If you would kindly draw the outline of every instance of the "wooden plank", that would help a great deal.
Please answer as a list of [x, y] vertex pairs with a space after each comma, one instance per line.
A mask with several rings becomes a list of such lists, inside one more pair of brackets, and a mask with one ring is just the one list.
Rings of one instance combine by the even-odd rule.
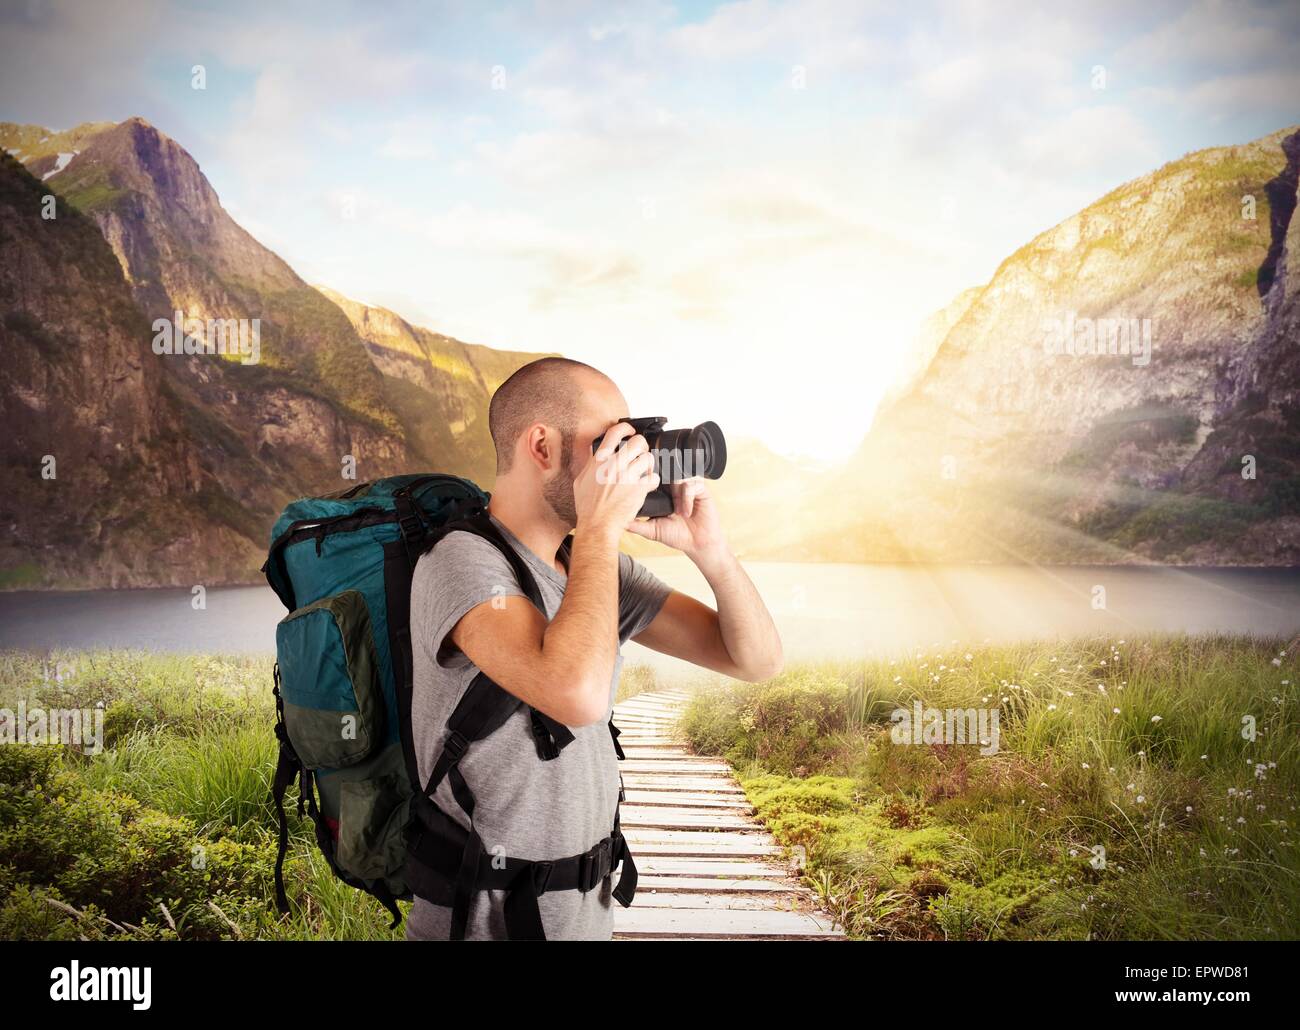
[[638, 891], [632, 908], [720, 909], [738, 911], [772, 910], [779, 911], [810, 911], [810, 904], [800, 895], [793, 893], [785, 897], [771, 893], [759, 894], [724, 893], [713, 894], [659, 891], [645, 892]]
[[653, 773], [663, 775], [684, 775], [697, 776], [703, 773], [713, 773], [724, 774], [730, 771], [725, 763], [703, 759], [692, 760], [670, 759], [639, 759], [629, 758], [619, 763], [621, 769], [624, 773], [633, 772]]
[[790, 882], [767, 879], [735, 879], [721, 878], [707, 875], [694, 877], [667, 875], [651, 875], [641, 872], [638, 862], [640, 876], [636, 898], [640, 900], [642, 891], [696, 894], [726, 893], [731, 894], [759, 894], [769, 896], [781, 896], [798, 897], [804, 889]]
[[733, 880], [754, 879], [787, 880], [790, 876], [789, 870], [780, 866], [760, 861], [737, 861], [721, 859], [693, 858], [679, 858], [668, 856], [647, 856], [644, 861], [637, 860], [638, 871], [650, 875], [666, 876], [715, 877]]
[[682, 776], [657, 776], [652, 774], [624, 773], [623, 780], [625, 788], [630, 789], [635, 788], [659, 791], [706, 792], [725, 797], [744, 797], [743, 790], [732, 781], [728, 781], [722, 778]]
[[625, 789], [626, 803], [641, 806], [657, 806], [693, 808], [708, 810], [739, 811], [751, 815], [753, 810], [751, 803], [742, 798], [704, 791], [697, 792], [643, 789], [638, 787]]
[[764, 843], [751, 834], [731, 835], [733, 840], [721, 843], [706, 841], [695, 843], [679, 841], [659, 841], [626, 837], [638, 864], [644, 856], [744, 859], [768, 859], [781, 862], [780, 846]]
[[620, 733], [627, 732], [639, 732], [654, 731], [666, 733], [673, 733], [676, 729], [676, 720], [643, 718], [631, 719], [621, 718], [617, 714], [613, 718]]
[[[663, 843], [700, 844], [713, 844], [731, 848], [750, 850], [763, 849], [766, 854], [780, 856], [785, 852], [768, 834], [761, 831], [743, 833], [719, 832], [703, 829], [686, 829], [647, 827], [625, 828], [625, 834], [629, 841]], [[778, 858], [777, 862], [784, 862], [784, 858]]]
[[731, 832], [747, 832], [760, 833], [765, 832], [746, 815], [731, 813], [705, 812], [682, 808], [644, 807], [624, 804], [621, 809], [621, 822], [623, 827], [654, 827], [664, 829], [700, 829]]

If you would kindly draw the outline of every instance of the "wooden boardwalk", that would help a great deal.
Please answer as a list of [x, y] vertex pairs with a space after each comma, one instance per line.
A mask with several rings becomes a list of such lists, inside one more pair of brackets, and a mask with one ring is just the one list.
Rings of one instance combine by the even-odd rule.
[[636, 861], [641, 880], [632, 907], [615, 909], [614, 939], [846, 940], [827, 915], [816, 909], [813, 893], [802, 885], [782, 857], [782, 850], [759, 823], [726, 761], [690, 753], [673, 727], [690, 694], [670, 690], [637, 695], [615, 706], [613, 715], [627, 759], [620, 763], [627, 798], [621, 808], [621, 825]]

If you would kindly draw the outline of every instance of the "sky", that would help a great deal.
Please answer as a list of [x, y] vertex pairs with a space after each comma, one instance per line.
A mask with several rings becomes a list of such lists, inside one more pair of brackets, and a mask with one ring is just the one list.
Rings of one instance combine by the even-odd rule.
[[83, 122], [143, 116], [197, 158], [231, 215], [307, 279], [466, 341], [519, 350], [559, 352], [595, 364], [619, 381], [634, 415], [663, 414], [676, 426], [713, 418], [731, 435], [756, 436], [781, 453], [844, 457], [861, 441], [880, 397], [897, 376], [920, 321], [968, 287], [986, 282], [1014, 250], [1123, 182], [1199, 148], [1244, 142], [1300, 120], [1300, 4], [1094, 2], [1085, 4], [804, 2], [471, 4], [0, 0], [0, 119], [64, 129]]

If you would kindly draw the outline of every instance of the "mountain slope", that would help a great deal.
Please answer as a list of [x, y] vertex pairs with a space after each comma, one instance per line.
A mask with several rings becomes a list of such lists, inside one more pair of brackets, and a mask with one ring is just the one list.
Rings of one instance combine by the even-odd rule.
[[420, 421], [412, 442], [419, 452], [428, 456], [453, 455], [482, 479], [489, 478], [496, 462], [487, 423], [487, 409], [492, 392], [517, 368], [543, 354], [508, 352], [471, 344], [408, 323], [392, 311], [356, 302], [320, 285], [316, 289], [343, 312], [366, 347], [373, 362], [387, 379], [387, 400], [409, 425], [415, 423], [420, 409], [432, 404], [440, 414], [439, 419]]
[[135, 305], [116, 259], [91, 220], [66, 206], [51, 219], [41, 218], [48, 189], [7, 154], [0, 154], [0, 348], [3, 358], [0, 422], [6, 429], [0, 449], [0, 520], [7, 528], [0, 546], [0, 586], [91, 584], [122, 586], [174, 581], [170, 570], [184, 567], [189, 583], [220, 582], [231, 568], [254, 568], [254, 545], [207, 512], [219, 491], [184, 428], [180, 410], [166, 389], [163, 368], [151, 352], [149, 325]]
[[[145, 523], [158, 525], [151, 542], [174, 559], [157, 566], [138, 561], [131, 546], [63, 533], [58, 546], [69, 558], [57, 567], [40, 564], [8, 578], [45, 586], [147, 585], [254, 581], [269, 527], [280, 507], [291, 497], [340, 489], [353, 463], [357, 480], [430, 467], [472, 476], [490, 486], [493, 462], [485, 440], [487, 389], [533, 356], [473, 347], [421, 330], [432, 370], [428, 383], [413, 382], [380, 348], [363, 339], [338, 303], [302, 281], [288, 265], [232, 221], [191, 155], [141, 118], [90, 124], [63, 133], [0, 122], [0, 145], [23, 156], [28, 169], [6, 165], [12, 188], [58, 197], [59, 212], [83, 227], [78, 243], [46, 252], [46, 223], [36, 215], [13, 222], [10, 292], [3, 297], [3, 316], [37, 335], [57, 324], [54, 313], [30, 300], [33, 289], [61, 293], [64, 320], [91, 327], [105, 302], [100, 294], [77, 287], [81, 262], [101, 265], [105, 252], [117, 260], [116, 304], [125, 296], [133, 317], [121, 323], [122, 343], [141, 373], [137, 403], [154, 405], [154, 419], [181, 440], [190, 477], [160, 484]], [[77, 357], [74, 381], [31, 387], [30, 369], [4, 368], [0, 379], [16, 407], [6, 417], [28, 422], [39, 412], [49, 435], [68, 434], [86, 410], [58, 402], [58, 395], [89, 396], [111, 371], [111, 355], [93, 335], [67, 340]], [[155, 319], [173, 320], [178, 309], [185, 318], [258, 320], [260, 349], [257, 363], [244, 363], [237, 354], [154, 354]], [[14, 511], [13, 570], [30, 547], [51, 547], [39, 518], [21, 506]], [[33, 441], [9, 438], [0, 447], [8, 481], [31, 468]], [[107, 503], [108, 484], [82, 480], [84, 505]], [[41, 255], [40, 281], [22, 293], [22, 269]], [[116, 414], [100, 411], [110, 433], [118, 431]], [[162, 517], [176, 503], [194, 515]], [[206, 559], [209, 543], [232, 536]], [[86, 226], [98, 228], [98, 242], [88, 241]]]
[[[831, 527], [802, 544], [808, 556], [938, 560], [1141, 561], [1278, 564], [1300, 561], [1300, 410], [1296, 405], [1300, 226], [1294, 217], [1300, 133], [1292, 127], [1246, 145], [1198, 151], [1123, 186], [1039, 237], [1008, 258], [952, 325], [921, 378], [881, 415], [848, 468], [826, 491]], [[1256, 478], [1242, 478], [1243, 461], [1254, 461]], [[1148, 329], [1152, 348], [1147, 362], [1140, 351]], [[1068, 333], [1072, 350], [1053, 352]]]

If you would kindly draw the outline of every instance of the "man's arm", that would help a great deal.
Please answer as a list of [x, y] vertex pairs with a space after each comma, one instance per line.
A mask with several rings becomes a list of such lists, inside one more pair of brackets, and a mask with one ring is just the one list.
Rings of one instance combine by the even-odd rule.
[[[554, 618], [548, 622], [529, 600], [515, 596], [506, 597], [503, 603], [482, 602], [462, 616], [448, 636], [460, 650], [498, 685], [537, 710], [569, 726], [583, 726], [604, 719], [618, 648], [618, 542], [622, 530], [659, 482], [646, 441], [623, 422], [607, 431], [599, 451], [574, 480], [574, 494], [578, 517], [571, 553], [565, 594]], [[615, 451], [619, 442], [629, 437], [627, 444]]]
[[554, 619], [549, 622], [527, 598], [516, 596], [485, 602], [467, 612], [448, 635], [454, 644], [494, 682], [533, 708], [569, 726], [587, 725], [604, 717], [618, 644], [618, 531], [596, 529], [574, 535], [566, 592]]
[[675, 509], [674, 515], [630, 524], [629, 530], [676, 548], [689, 556], [708, 582], [717, 603], [717, 610], [675, 590], [671, 593], [658, 614], [634, 640], [652, 649], [741, 680], [756, 681], [777, 676], [783, 667], [783, 650], [777, 629], [760, 595], [724, 540], [715, 507], [702, 482], [692, 480], [674, 487]]

